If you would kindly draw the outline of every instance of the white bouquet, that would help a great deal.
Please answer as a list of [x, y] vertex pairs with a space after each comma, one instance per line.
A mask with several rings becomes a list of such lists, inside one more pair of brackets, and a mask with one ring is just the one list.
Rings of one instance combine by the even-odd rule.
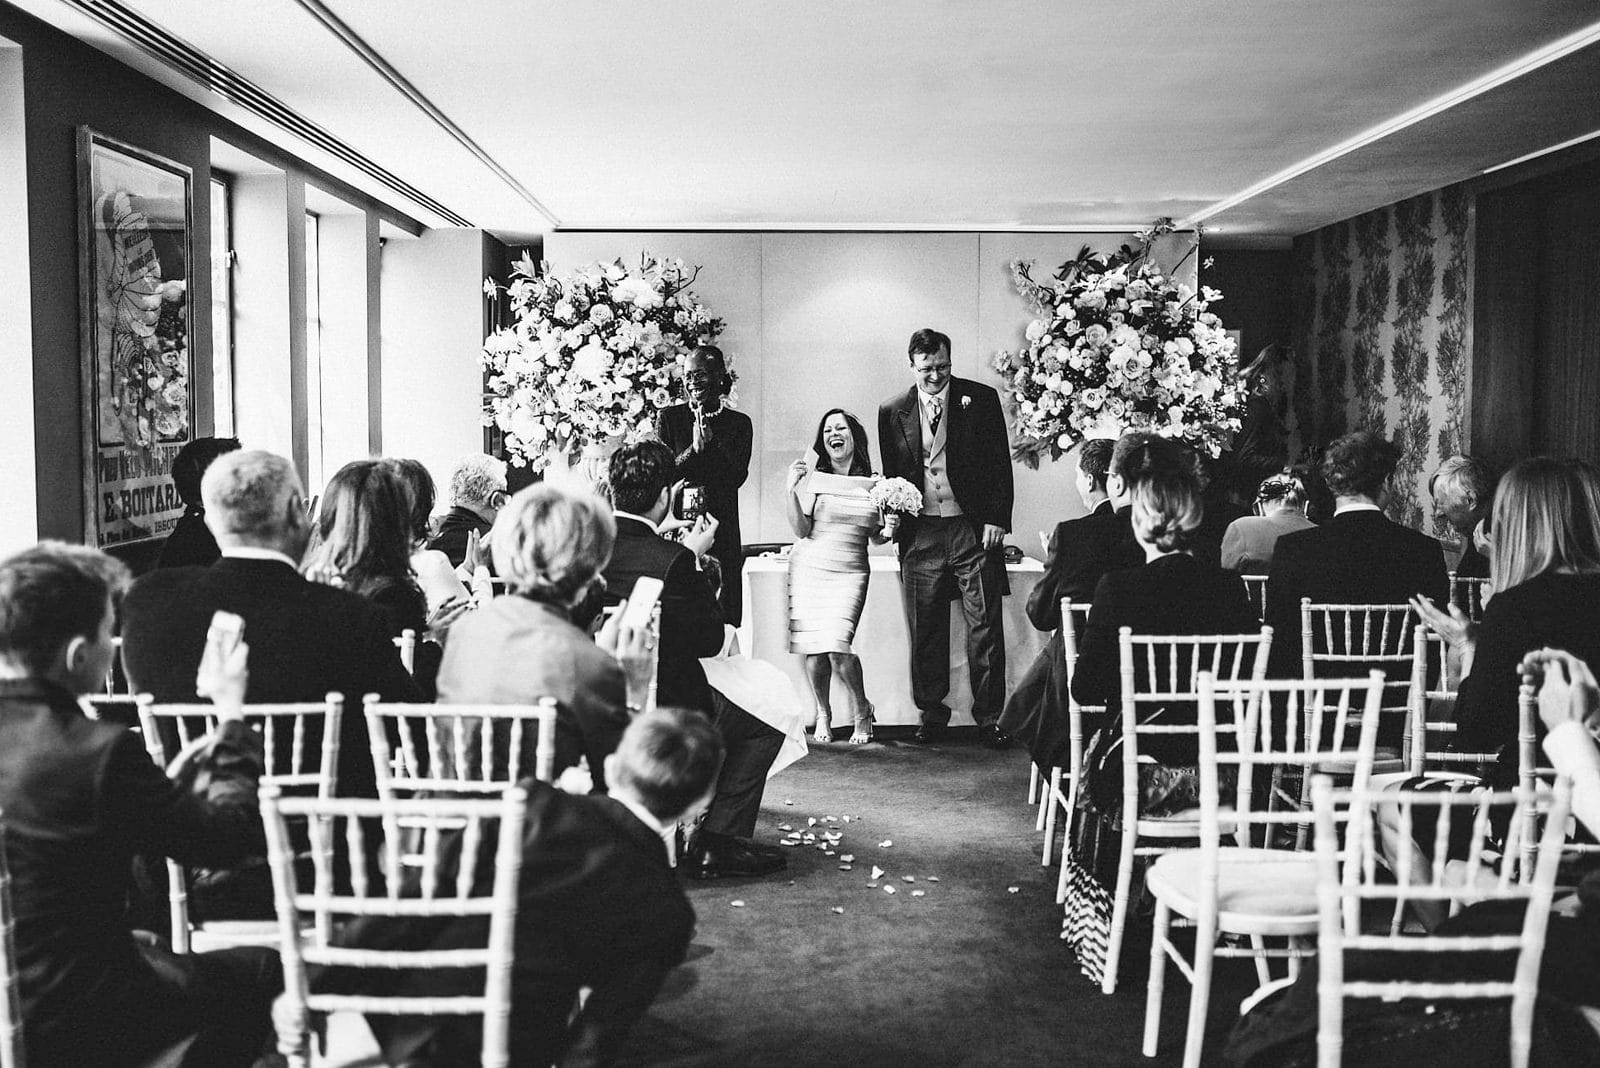
[[878, 478], [869, 491], [870, 497], [876, 507], [884, 514], [914, 514], [921, 510], [923, 503], [923, 495], [914, 485], [902, 477]]

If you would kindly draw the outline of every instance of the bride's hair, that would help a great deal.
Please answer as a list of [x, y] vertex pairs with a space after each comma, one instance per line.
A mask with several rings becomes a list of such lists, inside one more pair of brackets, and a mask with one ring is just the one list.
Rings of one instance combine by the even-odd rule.
[[[869, 443], [864, 426], [855, 416], [841, 408], [833, 408], [824, 413], [818, 425], [813, 445], [813, 450], [818, 459], [817, 470], [825, 473], [867, 476], [872, 474]], [[843, 415], [854, 442], [854, 451], [849, 472], [834, 472], [824, 442], [824, 428], [834, 414]]]

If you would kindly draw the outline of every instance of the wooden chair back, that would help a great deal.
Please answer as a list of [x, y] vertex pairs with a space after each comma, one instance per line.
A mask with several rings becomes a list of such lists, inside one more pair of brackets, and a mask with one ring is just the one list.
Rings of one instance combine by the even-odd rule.
[[1268, 576], [1264, 575], [1241, 575], [1251, 604], [1257, 612], [1258, 618], [1265, 620], [1266, 600], [1266, 593]]
[[1071, 695], [1071, 682], [1079, 655], [1078, 642], [1087, 624], [1090, 607], [1089, 602], [1074, 602], [1069, 598], [1063, 598], [1060, 603], [1065, 672], [1069, 714], [1069, 753], [1072, 795], [1075, 802], [1078, 776], [1082, 768], [1084, 752], [1083, 718], [1084, 712], [1099, 713], [1104, 712], [1104, 706], [1082, 706]]
[[543, 698], [530, 705], [477, 705], [384, 703], [377, 694], [368, 694], [363, 701], [379, 798], [396, 800], [426, 793], [450, 795], [494, 795], [530, 776], [546, 783], [554, 778], [554, 746], [557, 706], [553, 698]]
[[1496, 760], [1496, 754], [1484, 752], [1461, 752], [1445, 748], [1441, 742], [1457, 731], [1456, 722], [1435, 713], [1437, 705], [1448, 703], [1447, 713], [1452, 711], [1460, 683], [1459, 665], [1441, 638], [1423, 623], [1414, 627], [1413, 655], [1408, 702], [1409, 720], [1404, 757], [1410, 775], [1420, 775], [1427, 771], [1458, 771], [1479, 779], [1485, 766]]
[[1481, 621], [1484, 609], [1485, 598], [1489, 593], [1489, 579], [1478, 577], [1459, 577], [1452, 571], [1449, 575], [1450, 603], [1459, 608], [1474, 622]]
[[1401, 720], [1392, 734], [1397, 747], [1409, 725], [1411, 680], [1414, 655], [1413, 635], [1414, 613], [1408, 604], [1354, 604], [1314, 603], [1308, 598], [1301, 599], [1302, 673], [1304, 678], [1356, 676], [1374, 669], [1385, 672], [1384, 712]]
[[[287, 1012], [279, 1014], [279, 1049], [295, 1066], [309, 1066], [309, 1014], [350, 1011], [366, 1014], [442, 1015], [482, 1014], [481, 1064], [495, 1068], [507, 1066], [515, 917], [527, 794], [517, 787], [493, 797], [366, 800], [284, 797], [277, 788], [267, 787], [260, 798], [272, 872]], [[415, 997], [311, 993], [306, 969], [339, 966], [385, 972], [400, 969], [482, 968], [485, 976], [483, 993], [463, 996]], [[385, 950], [339, 947], [331, 937], [341, 922], [362, 917], [488, 917], [485, 945], [451, 949]], [[398, 843], [391, 838], [369, 849], [366, 828], [374, 823], [387, 827], [403, 821], [424, 827], [422, 863], [402, 881]], [[312, 887], [298, 885], [288, 820], [306, 820], [312, 830]], [[348, 872], [336, 872], [334, 841], [345, 840]], [[480, 871], [480, 853], [493, 842], [492, 878]], [[376, 856], [384, 871], [373, 871]]]
[[[1338, 791], [1327, 776], [1317, 776], [1312, 784], [1320, 923], [1318, 948], [1319, 994], [1318, 1056], [1320, 1066], [1341, 1064], [1344, 998], [1511, 999], [1510, 1064], [1522, 1068], [1528, 1064], [1540, 964], [1559, 862], [1562, 829], [1570, 809], [1570, 781], [1562, 780], [1553, 791], [1382, 791], [1381, 804], [1399, 806], [1402, 833], [1408, 834], [1418, 811], [1432, 810], [1436, 840], [1427, 873], [1414, 872], [1408, 855], [1390, 878], [1372, 816], [1378, 796], [1361, 787]], [[1371, 934], [1361, 924], [1365, 902], [1395, 902], [1402, 898], [1446, 902], [1453, 913], [1468, 901], [1519, 901], [1524, 909], [1519, 933], [1417, 937], [1385, 930]], [[1511, 980], [1487, 979], [1472, 973], [1451, 980], [1438, 977], [1376, 981], [1346, 979], [1344, 969], [1345, 950], [1432, 955], [1454, 953], [1493, 953], [1517, 955]], [[1479, 842], [1488, 830], [1492, 807], [1515, 805], [1507, 851], [1498, 873], [1486, 867], [1482, 851], [1475, 848], [1464, 862], [1449, 860], [1450, 825], [1463, 809]], [[1533, 871], [1520, 880], [1516, 874], [1521, 835], [1542, 810], [1546, 823]], [[1349, 810], [1347, 828], [1337, 818], [1341, 809]]]
[[[1534, 791], [1557, 780], [1557, 770], [1540, 762], [1537, 735], [1538, 711], [1537, 688], [1524, 683], [1519, 689], [1518, 784], [1523, 791]], [[1537, 822], [1539, 815], [1535, 810], [1521, 813], [1526, 823], [1519, 835], [1522, 853], [1520, 860], [1524, 872], [1531, 870], [1540, 836]], [[1574, 840], [1574, 832], [1578, 827], [1561, 827], [1561, 851], [1566, 855], [1600, 854], [1600, 845], [1593, 841], [1593, 834], [1586, 840]], [[1582, 828], [1587, 832], [1593, 832], [1592, 828]]]
[[4, 825], [0, 822], [0, 983], [5, 986], [4, 998], [0, 1002], [0, 1068], [23, 1068], [26, 1062], [20, 992], [20, 971], [15, 942], [16, 919], [12, 900], [11, 881], [5, 847]]
[[[328, 799], [336, 794], [343, 696], [330, 692], [321, 703], [307, 702], [246, 704], [244, 722], [262, 737], [265, 771], [261, 784]], [[165, 769], [180, 754], [204, 742], [220, 726], [215, 707], [209, 704], [158, 704], [148, 695], [138, 695], [138, 717], [146, 751], [157, 766]], [[190, 952], [195, 931], [189, 920], [187, 872], [182, 864], [166, 859], [172, 946], [176, 953]], [[232, 940], [246, 945], [266, 938], [265, 934], [254, 932]]]

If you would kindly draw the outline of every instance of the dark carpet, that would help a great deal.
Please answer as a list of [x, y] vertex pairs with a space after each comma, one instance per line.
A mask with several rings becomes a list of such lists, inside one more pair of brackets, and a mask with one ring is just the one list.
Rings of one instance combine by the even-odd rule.
[[[699, 922], [691, 955], [631, 1037], [624, 1062], [633, 1065], [1156, 1065], [1180, 1063], [1189, 985], [1169, 967], [1160, 1057], [1149, 1061], [1140, 1054], [1149, 940], [1145, 925], [1128, 939], [1118, 994], [1107, 998], [1083, 976], [1059, 936], [1061, 909], [1053, 902], [1057, 869], [1039, 866], [1040, 835], [1026, 803], [1027, 757], [1019, 750], [996, 752], [960, 742], [932, 748], [892, 741], [885, 744], [824, 746], [768, 783], [758, 837], [773, 843], [784, 837], [783, 824], [818, 838], [788, 851], [789, 871], [774, 877], [687, 883]], [[1240, 998], [1255, 985], [1248, 961], [1218, 961], [1206, 1061], [1218, 1055]], [[830, 828], [842, 836], [831, 857], [818, 848]], [[868, 886], [875, 865], [885, 872], [876, 889]]]

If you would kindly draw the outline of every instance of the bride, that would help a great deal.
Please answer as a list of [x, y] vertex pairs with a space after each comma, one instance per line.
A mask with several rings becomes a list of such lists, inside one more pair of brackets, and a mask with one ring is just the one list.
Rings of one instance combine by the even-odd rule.
[[836, 407], [823, 415], [812, 448], [816, 461], [815, 474], [803, 457], [790, 466], [786, 499], [789, 521], [799, 540], [791, 554], [789, 564], [790, 651], [801, 655], [816, 709], [814, 737], [818, 743], [832, 742], [831, 678], [836, 674], [845, 684], [855, 729], [849, 741], [859, 745], [873, 740], [873, 707], [864, 694], [861, 663], [850, 647], [865, 603], [868, 579], [867, 542], [881, 543], [893, 538], [899, 515], [881, 516], [869, 495], [873, 479], [867, 435], [859, 419]]

